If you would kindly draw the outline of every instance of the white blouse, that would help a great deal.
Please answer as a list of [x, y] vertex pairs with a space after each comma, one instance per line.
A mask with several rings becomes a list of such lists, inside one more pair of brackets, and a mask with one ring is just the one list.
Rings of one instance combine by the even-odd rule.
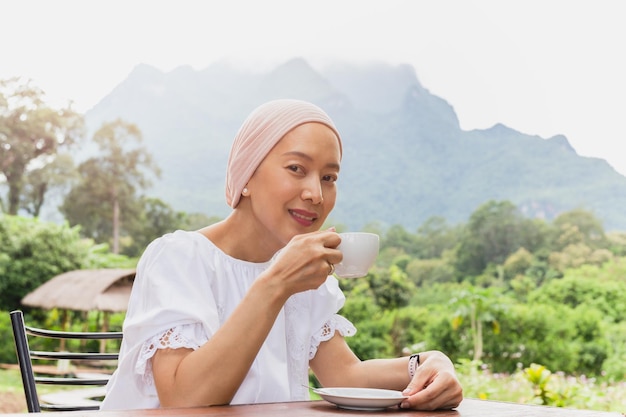
[[[153, 378], [150, 359], [158, 349], [182, 347], [196, 349], [210, 339], [234, 310], [253, 282], [273, 262], [253, 263], [231, 258], [198, 232], [177, 231], [157, 239], [149, 245], [138, 263], [136, 275], [123, 328], [124, 334], [118, 366], [107, 386], [107, 394], [100, 409], [121, 409], [156, 408], [160, 406]], [[337, 330], [344, 336], [352, 336], [356, 331], [352, 323], [336, 313], [343, 307], [345, 299], [336, 279], [331, 276], [317, 289], [295, 294], [287, 300], [231, 404], [308, 400], [310, 392], [302, 385], [308, 385], [309, 360], [314, 357], [320, 343], [330, 339]], [[239, 343], [246, 343], [245, 334]]]

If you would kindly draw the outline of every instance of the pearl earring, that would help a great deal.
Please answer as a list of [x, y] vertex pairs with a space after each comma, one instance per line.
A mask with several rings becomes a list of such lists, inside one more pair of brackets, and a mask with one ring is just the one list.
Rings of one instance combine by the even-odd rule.
[[244, 187], [242, 191], [242, 195], [246, 195], [248, 192], [248, 191], [247, 187]]

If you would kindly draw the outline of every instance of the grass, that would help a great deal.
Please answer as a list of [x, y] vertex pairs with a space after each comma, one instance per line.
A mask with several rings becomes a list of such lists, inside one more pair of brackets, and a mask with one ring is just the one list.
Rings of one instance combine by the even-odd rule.
[[[23, 393], [23, 387], [21, 378], [19, 370], [13, 369], [0, 369], [0, 392], [4, 392]], [[38, 385], [37, 390], [40, 394], [45, 394], [51, 392], [58, 391], [65, 388], [57, 386], [52, 386]]]
[[22, 392], [22, 383], [19, 371], [18, 370], [14, 370], [0, 369], [0, 392], [4, 392], [8, 391], [13, 392]]

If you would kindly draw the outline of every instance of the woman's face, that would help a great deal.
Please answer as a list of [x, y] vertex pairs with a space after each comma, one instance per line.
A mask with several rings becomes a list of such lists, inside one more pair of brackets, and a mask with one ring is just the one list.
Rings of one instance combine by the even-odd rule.
[[286, 134], [274, 147], [261, 163], [247, 185], [249, 202], [252, 214], [263, 235], [278, 240], [279, 247], [283, 247], [295, 235], [319, 230], [335, 204], [337, 191], [336, 184], [340, 168], [341, 153], [338, 139], [333, 130], [321, 123], [307, 123], [297, 127]]

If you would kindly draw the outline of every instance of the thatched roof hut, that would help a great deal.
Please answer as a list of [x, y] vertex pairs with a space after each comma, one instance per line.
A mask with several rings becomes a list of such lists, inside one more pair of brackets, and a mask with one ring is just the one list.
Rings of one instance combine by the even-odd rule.
[[22, 304], [28, 306], [49, 309], [55, 308], [68, 310], [89, 311], [118, 312], [126, 311], [132, 285], [135, 275], [135, 269], [98, 269], [94, 270], [76, 270], [57, 275], [28, 294], [22, 300]]

